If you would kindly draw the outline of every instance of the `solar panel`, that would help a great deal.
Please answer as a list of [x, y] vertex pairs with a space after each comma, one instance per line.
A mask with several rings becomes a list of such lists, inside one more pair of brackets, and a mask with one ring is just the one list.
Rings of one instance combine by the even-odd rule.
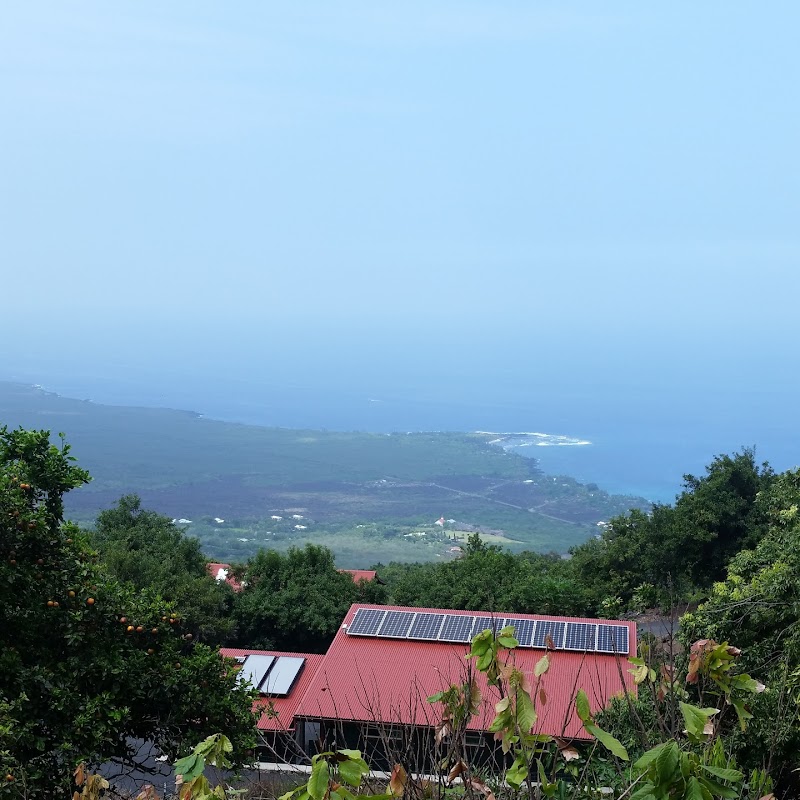
[[503, 626], [503, 617], [475, 617], [475, 623], [472, 630], [472, 635], [473, 637], [487, 629], [491, 629], [495, 635]]
[[597, 652], [616, 653], [627, 655], [629, 651], [628, 632], [628, 627], [623, 625], [618, 625], [598, 624], [597, 645]]
[[515, 631], [514, 635], [520, 646], [526, 647], [530, 647], [533, 635], [535, 624], [535, 620], [510, 618], [505, 620], [505, 625], [513, 626]]
[[547, 638], [549, 636], [555, 649], [561, 649], [563, 642], [566, 623], [562, 621], [541, 620], [537, 620], [535, 632], [532, 641], [532, 647], [543, 648], [548, 647]]
[[262, 694], [279, 695], [284, 696], [288, 694], [298, 675], [305, 661], [306, 658], [281, 656], [272, 668], [269, 673], [261, 688]]
[[410, 639], [433, 640], [437, 640], [445, 615], [441, 614], [417, 613], [408, 635]]
[[352, 635], [375, 636], [386, 612], [385, 610], [367, 609], [359, 609], [346, 632]]
[[446, 615], [444, 625], [439, 635], [439, 641], [468, 643], [470, 640], [470, 635], [473, 625], [474, 617], [465, 615]]
[[378, 631], [377, 635], [382, 637], [401, 638], [407, 638], [408, 631], [412, 621], [414, 614], [410, 612], [389, 611], [386, 616]]
[[586, 651], [595, 651], [596, 624], [569, 622], [567, 625], [566, 633], [565, 648], [569, 650]]
[[256, 655], [248, 655], [239, 673], [238, 680], [241, 682], [250, 682], [254, 688], [258, 689], [274, 660], [274, 656]]
[[[627, 655], [629, 648], [629, 628], [624, 625], [586, 623], [470, 615], [403, 611], [389, 611], [381, 609], [358, 609], [347, 631], [349, 635], [462, 643], [469, 643], [472, 638], [488, 628], [496, 634], [504, 627], [513, 626], [515, 637], [521, 647], [546, 648], [550, 637], [553, 648], [585, 652], [618, 653]], [[257, 688], [270, 669], [273, 656], [248, 656], [240, 673], [240, 680], [248, 680]], [[291, 674], [291, 682], [295, 679], [301, 666]], [[273, 673], [280, 665], [272, 666]]]

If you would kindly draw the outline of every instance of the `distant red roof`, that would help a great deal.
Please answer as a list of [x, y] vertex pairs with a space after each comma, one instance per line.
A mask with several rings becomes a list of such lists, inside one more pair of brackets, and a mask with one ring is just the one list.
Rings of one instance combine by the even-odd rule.
[[[356, 604], [351, 607], [296, 711], [298, 717], [374, 722], [382, 721], [427, 726], [438, 724], [442, 706], [428, 703], [427, 698], [453, 683], [462, 683], [468, 662], [463, 658], [469, 649], [467, 645], [347, 635], [346, 629], [359, 608], [475, 615], [481, 612], [410, 608]], [[611, 654], [570, 652], [560, 650], [550, 653], [550, 668], [538, 685], [546, 691], [546, 703], [537, 693], [536, 706], [539, 717], [536, 732], [573, 738], [588, 738], [574, 710], [574, 697], [578, 689], [586, 690], [593, 713], [608, 704], [611, 698], [627, 689], [635, 692], [636, 688], [624, 657]], [[488, 687], [483, 676], [478, 674], [477, 679], [484, 701], [480, 712], [471, 720], [470, 729], [486, 730], [494, 717], [494, 704], [500, 699], [496, 689]], [[631, 622], [518, 614], [513, 616], [522, 619], [622, 624], [629, 627], [630, 654], [636, 653], [636, 625]], [[510, 655], [517, 668], [530, 674], [545, 651], [540, 649], [518, 648]]]
[[[297, 707], [321, 664], [324, 657], [318, 654], [306, 654], [272, 651], [229, 648], [220, 648], [220, 654], [229, 658], [238, 658], [250, 655], [268, 655], [278, 657], [283, 656], [304, 658], [305, 662], [300, 673], [289, 694], [285, 697], [264, 697], [254, 702], [253, 711], [264, 709], [256, 726], [259, 730], [282, 731], [289, 731], [294, 729], [294, 720]], [[266, 713], [271, 704], [276, 716]]]
[[[231, 574], [231, 565], [224, 563], [211, 562], [206, 565], [207, 570], [210, 576], [216, 580], [224, 580], [234, 591], [238, 592], [242, 590], [242, 585]], [[224, 570], [224, 577], [220, 576], [220, 570]]]
[[377, 580], [377, 572], [373, 570], [349, 569], [339, 569], [338, 572], [343, 573], [347, 573], [351, 575], [355, 584], [362, 580], [371, 582]]

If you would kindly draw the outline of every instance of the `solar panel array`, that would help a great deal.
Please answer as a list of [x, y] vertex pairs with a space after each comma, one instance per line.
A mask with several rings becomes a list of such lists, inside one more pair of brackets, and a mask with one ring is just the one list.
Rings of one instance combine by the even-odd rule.
[[284, 696], [288, 695], [304, 664], [306, 658], [300, 657], [279, 656], [277, 657], [256, 654], [236, 659], [242, 666], [238, 676], [240, 682], [247, 681], [262, 694], [273, 696]]
[[629, 630], [627, 625], [604, 623], [570, 622], [551, 620], [535, 620], [510, 617], [496, 617], [426, 612], [417, 612], [380, 609], [359, 609], [347, 629], [348, 634], [354, 636], [462, 643], [469, 643], [474, 636], [486, 629], [491, 629], [496, 633], [506, 626], [514, 626], [516, 639], [522, 647], [629, 655]]

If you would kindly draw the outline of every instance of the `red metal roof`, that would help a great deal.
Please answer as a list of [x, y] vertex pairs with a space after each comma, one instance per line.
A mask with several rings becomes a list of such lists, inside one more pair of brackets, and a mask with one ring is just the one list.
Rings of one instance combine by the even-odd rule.
[[238, 592], [242, 590], [242, 586], [236, 579], [236, 578], [230, 575], [231, 568], [230, 564], [214, 562], [210, 562], [206, 566], [209, 575], [216, 580], [219, 580], [218, 576], [220, 569], [224, 570], [229, 574], [225, 577], [225, 581], [234, 591]]
[[362, 580], [369, 581], [374, 581], [377, 577], [377, 572], [374, 570], [348, 569], [339, 569], [338, 572], [350, 574], [356, 583]]
[[[260, 730], [279, 731], [289, 731], [294, 729], [294, 720], [297, 708], [307, 689], [321, 664], [324, 657], [318, 654], [308, 654], [260, 650], [228, 648], [220, 648], [220, 654], [226, 657], [233, 658], [242, 657], [250, 655], [269, 655], [277, 657], [283, 656], [304, 658], [305, 662], [297, 679], [286, 697], [261, 698], [255, 701], [253, 711], [263, 710], [256, 727]], [[266, 713], [271, 704], [276, 716]]]
[[[351, 608], [300, 703], [296, 713], [298, 717], [337, 719], [367, 722], [390, 722], [428, 726], [438, 724], [442, 706], [429, 704], [426, 698], [454, 683], [463, 682], [466, 668], [475, 662], [464, 660], [469, 647], [465, 645], [347, 635], [346, 628], [359, 608], [370, 608], [470, 615], [480, 615], [479, 611], [461, 611], [355, 604]], [[613, 696], [622, 693], [624, 687], [635, 692], [636, 688], [624, 656], [560, 651], [550, 652], [550, 668], [538, 683], [532, 679], [536, 688], [537, 732], [569, 738], [588, 738], [574, 710], [574, 696], [581, 687], [587, 692], [593, 713], [605, 706]], [[494, 717], [494, 704], [500, 699], [496, 689], [487, 686], [485, 678], [479, 673], [477, 679], [484, 700], [481, 710], [470, 722], [471, 729], [486, 730]], [[636, 653], [636, 623], [580, 618], [514, 614], [516, 618], [527, 619], [621, 624], [628, 626], [631, 655]], [[540, 649], [518, 648], [510, 656], [518, 669], [530, 674], [545, 651]], [[545, 689], [546, 702], [541, 702], [540, 687]]]

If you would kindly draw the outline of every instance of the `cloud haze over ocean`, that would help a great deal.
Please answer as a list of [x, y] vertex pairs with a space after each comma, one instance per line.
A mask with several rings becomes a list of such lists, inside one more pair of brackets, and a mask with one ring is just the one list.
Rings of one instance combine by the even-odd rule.
[[[0, 129], [0, 245], [5, 303], [0, 328], [0, 379], [58, 376], [176, 382], [203, 373], [211, 381], [260, 379], [394, 390], [453, 382], [494, 398], [555, 391], [589, 396], [596, 385], [633, 406], [638, 389], [675, 396], [661, 411], [690, 404], [713, 415], [711, 392], [754, 392], [783, 406], [797, 387], [795, 313], [800, 261], [798, 152], [800, 55], [795, 42], [800, 10], [793, 2], [757, 8], [717, 2], [650, 7], [637, 3], [373, 3], [74, 2], [33, 0], [8, 6], [0, 31], [3, 119]], [[768, 399], [754, 406], [761, 417], [771, 413]], [[570, 426], [552, 433], [591, 434]]]

